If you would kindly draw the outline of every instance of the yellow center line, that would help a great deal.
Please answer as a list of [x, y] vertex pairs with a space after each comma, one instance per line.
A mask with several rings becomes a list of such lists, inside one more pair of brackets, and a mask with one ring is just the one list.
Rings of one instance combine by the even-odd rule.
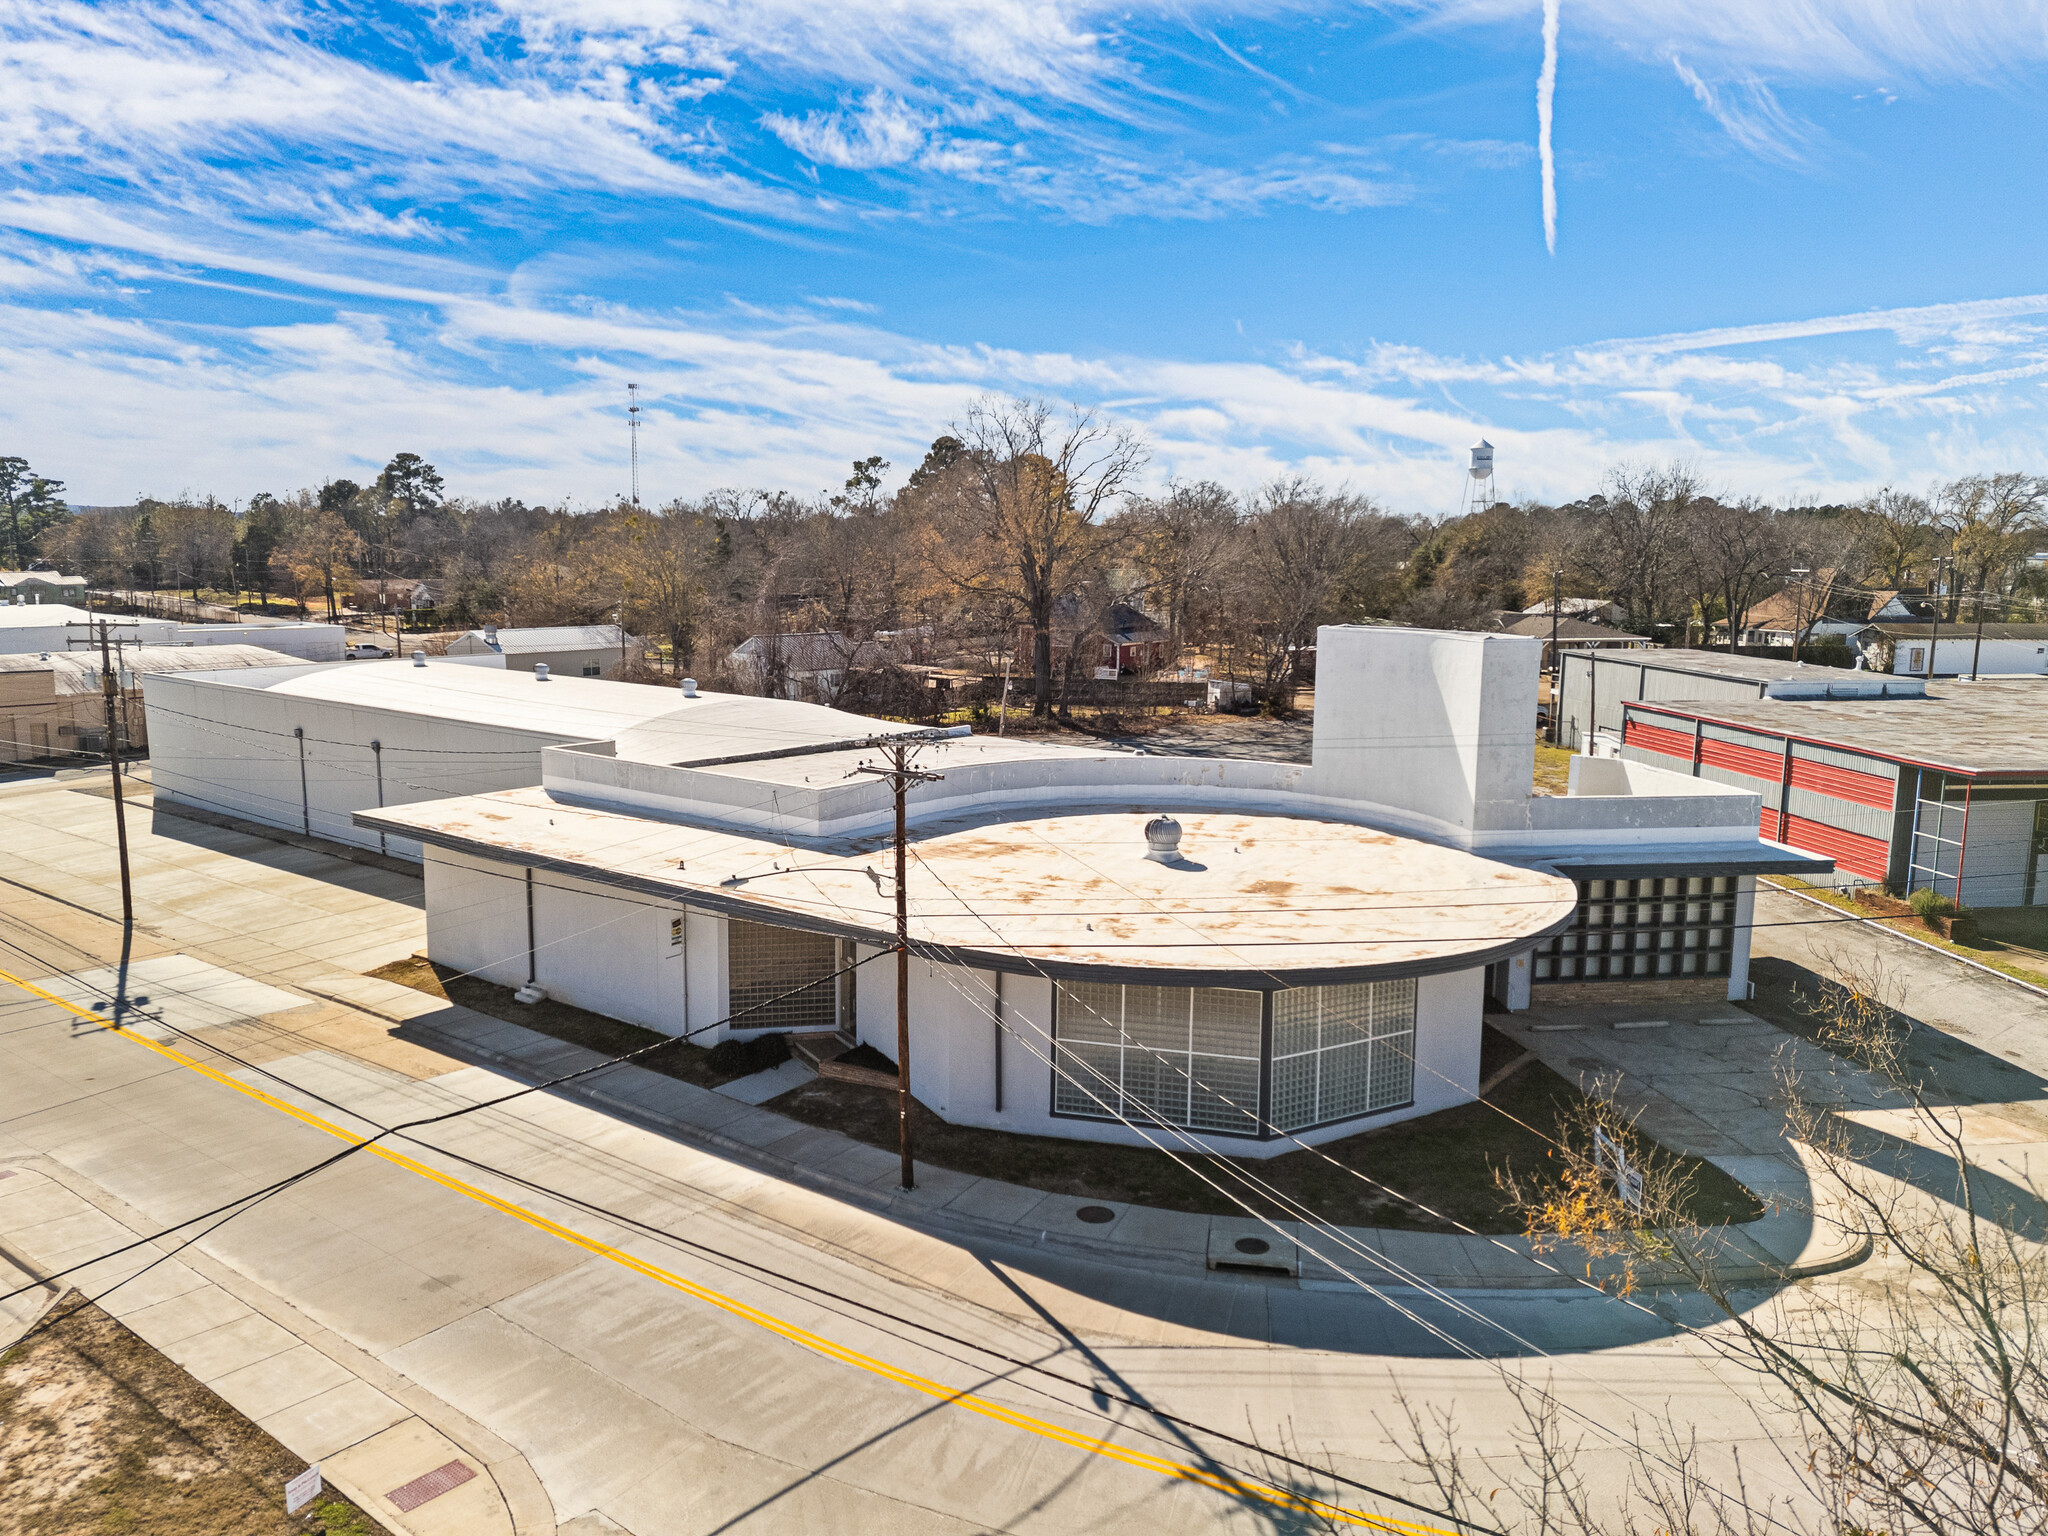
[[148, 1049], [171, 1062], [441, 1186], [837, 1362], [850, 1365], [940, 1401], [1055, 1442], [1172, 1479], [1197, 1483], [1233, 1496], [1247, 1497], [1351, 1525], [1409, 1536], [1453, 1536], [1440, 1528], [1349, 1509], [1269, 1484], [1230, 1477], [1074, 1430], [923, 1376], [832, 1341], [572, 1229], [473, 1185], [346, 1129], [14, 975], [0, 969], [0, 979]]

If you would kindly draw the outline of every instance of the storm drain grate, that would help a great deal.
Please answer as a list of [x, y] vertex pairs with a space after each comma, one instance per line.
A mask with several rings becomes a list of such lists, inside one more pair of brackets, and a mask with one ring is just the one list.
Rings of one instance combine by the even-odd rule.
[[409, 1512], [472, 1479], [477, 1475], [473, 1469], [459, 1460], [454, 1460], [390, 1491], [385, 1497], [402, 1512]]

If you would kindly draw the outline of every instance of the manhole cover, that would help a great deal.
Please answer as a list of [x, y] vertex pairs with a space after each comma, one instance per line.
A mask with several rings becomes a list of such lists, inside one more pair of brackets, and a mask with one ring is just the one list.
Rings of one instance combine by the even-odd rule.
[[1105, 1224], [1115, 1220], [1115, 1212], [1110, 1208], [1098, 1205], [1090, 1205], [1079, 1208], [1075, 1213], [1078, 1220], [1091, 1224]]
[[1243, 1237], [1236, 1240], [1234, 1244], [1236, 1251], [1249, 1255], [1259, 1255], [1270, 1252], [1270, 1245], [1266, 1240], [1255, 1237]]

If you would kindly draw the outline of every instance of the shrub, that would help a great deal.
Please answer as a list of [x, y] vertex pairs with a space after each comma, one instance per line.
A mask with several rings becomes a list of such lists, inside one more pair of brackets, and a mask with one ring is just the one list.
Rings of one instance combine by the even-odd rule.
[[1946, 917], [1955, 915], [1958, 909], [1954, 901], [1931, 888], [1923, 888], [1912, 892], [1908, 902], [1916, 914], [1922, 918]]
[[709, 1065], [717, 1072], [746, 1076], [772, 1069], [790, 1058], [790, 1052], [786, 1036], [780, 1033], [757, 1035], [750, 1039], [729, 1038], [712, 1047], [708, 1057]]

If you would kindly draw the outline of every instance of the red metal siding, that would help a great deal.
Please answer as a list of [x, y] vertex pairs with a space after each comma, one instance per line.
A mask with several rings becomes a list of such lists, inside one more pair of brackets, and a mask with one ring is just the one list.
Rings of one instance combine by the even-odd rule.
[[1701, 761], [1705, 764], [1775, 783], [1781, 779], [1783, 770], [1782, 751], [1769, 751], [1707, 737], [1701, 744]]
[[1625, 743], [1663, 754], [1680, 757], [1690, 762], [1693, 754], [1694, 738], [1692, 734], [1647, 724], [1631, 716], [1626, 720], [1624, 734]]
[[1783, 841], [1780, 813], [1776, 809], [1766, 806], [1761, 809], [1759, 828], [1761, 835], [1772, 841]]
[[1883, 840], [1852, 833], [1801, 817], [1788, 817], [1789, 831], [1778, 840], [1797, 848], [1831, 857], [1839, 867], [1871, 880], [1882, 881], [1886, 875], [1890, 845]]
[[1794, 786], [1882, 810], [1893, 809], [1896, 786], [1892, 780], [1824, 763], [1801, 760], [1794, 756], [1791, 781]]

